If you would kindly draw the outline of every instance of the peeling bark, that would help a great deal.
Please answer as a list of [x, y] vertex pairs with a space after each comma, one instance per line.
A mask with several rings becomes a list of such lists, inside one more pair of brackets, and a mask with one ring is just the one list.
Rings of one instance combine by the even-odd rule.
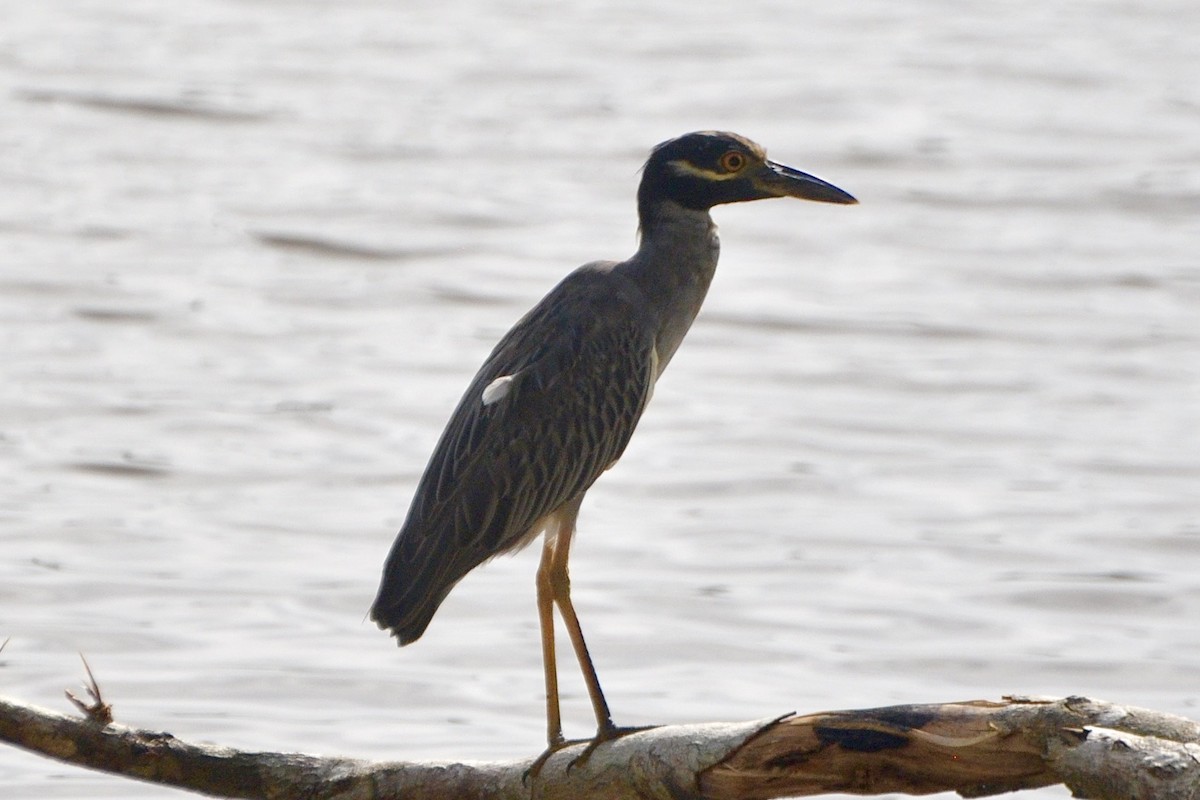
[[583, 747], [568, 748], [549, 759], [536, 779], [525, 778], [533, 759], [500, 763], [390, 763], [278, 753], [250, 752], [184, 742], [167, 733], [133, 729], [92, 716], [79, 719], [0, 698], [0, 740], [70, 764], [218, 797], [271, 799], [304, 797], [314, 800], [428, 800], [484, 798], [715, 800], [752, 800], [842, 792], [861, 794], [955, 792], [970, 798], [1063, 783], [1079, 797], [1107, 800], [1200, 798], [1200, 725], [1185, 718], [1078, 697], [1060, 699], [1007, 697], [999, 701], [974, 701], [829, 712], [743, 723], [667, 726], [633, 734], [599, 747], [587, 762], [570, 766]]

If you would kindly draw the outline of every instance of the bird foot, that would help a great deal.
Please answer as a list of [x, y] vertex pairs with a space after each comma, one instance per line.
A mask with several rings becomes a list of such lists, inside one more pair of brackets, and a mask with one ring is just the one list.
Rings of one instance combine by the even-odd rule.
[[527, 784], [530, 778], [537, 778], [545, 764], [554, 754], [562, 750], [575, 745], [587, 743], [593, 740], [588, 739], [577, 739], [569, 740], [560, 738], [559, 740], [551, 742], [546, 749], [523, 774], [523, 782]]
[[597, 748], [604, 744], [632, 734], [660, 727], [656, 725], [634, 726], [617, 726], [610, 723], [600, 728], [595, 736], [590, 740], [582, 753], [570, 762], [567, 768], [568, 772], [578, 765], [585, 764]]
[[636, 726], [618, 726], [610, 724], [599, 729], [594, 737], [587, 739], [560, 740], [552, 743], [545, 750], [524, 773], [523, 780], [525, 782], [532, 778], [537, 778], [547, 761], [558, 752], [572, 746], [583, 744], [587, 745], [581, 754], [570, 761], [566, 768], [568, 772], [578, 765], [585, 764], [597, 748], [606, 743], [628, 735], [660, 727], [656, 725]]

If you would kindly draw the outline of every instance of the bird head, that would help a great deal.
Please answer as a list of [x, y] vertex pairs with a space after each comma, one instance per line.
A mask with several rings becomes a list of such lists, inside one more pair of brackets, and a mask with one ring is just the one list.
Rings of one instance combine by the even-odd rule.
[[765, 149], [753, 142], [734, 133], [708, 131], [689, 133], [656, 146], [645, 165], [639, 192], [639, 207], [644, 221], [657, 203], [669, 201], [693, 210], [708, 210], [715, 205], [787, 196], [821, 202], [852, 204], [858, 202], [852, 195], [816, 177], [767, 159]]

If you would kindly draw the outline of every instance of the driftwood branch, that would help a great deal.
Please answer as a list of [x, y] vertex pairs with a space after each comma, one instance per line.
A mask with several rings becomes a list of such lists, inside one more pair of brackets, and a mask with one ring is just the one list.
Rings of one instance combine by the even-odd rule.
[[219, 797], [355, 800], [470, 798], [694, 798], [751, 800], [841, 792], [863, 794], [957, 792], [969, 798], [1063, 783], [1079, 797], [1109, 800], [1200, 798], [1200, 725], [1185, 718], [1078, 697], [1059, 699], [1009, 697], [999, 701], [977, 701], [830, 712], [735, 724], [667, 726], [628, 736], [599, 748], [587, 762], [568, 768], [580, 748], [558, 752], [535, 779], [525, 776], [532, 761], [464, 764], [384, 763], [293, 754], [248, 752], [184, 742], [167, 733], [128, 728], [92, 714], [79, 719], [0, 698], [0, 740], [63, 762]]

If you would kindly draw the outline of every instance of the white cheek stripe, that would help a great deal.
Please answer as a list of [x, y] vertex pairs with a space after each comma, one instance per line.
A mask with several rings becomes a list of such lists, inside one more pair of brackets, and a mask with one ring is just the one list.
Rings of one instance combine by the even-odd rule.
[[509, 394], [513, 380], [513, 376], [509, 375], [505, 375], [497, 378], [487, 385], [484, 389], [481, 396], [483, 406], [488, 406], [502, 399]]
[[677, 174], [690, 174], [711, 181], [721, 181], [732, 180], [742, 177], [743, 171], [731, 173], [720, 173], [707, 170], [695, 166], [689, 162], [679, 159], [667, 163]]

